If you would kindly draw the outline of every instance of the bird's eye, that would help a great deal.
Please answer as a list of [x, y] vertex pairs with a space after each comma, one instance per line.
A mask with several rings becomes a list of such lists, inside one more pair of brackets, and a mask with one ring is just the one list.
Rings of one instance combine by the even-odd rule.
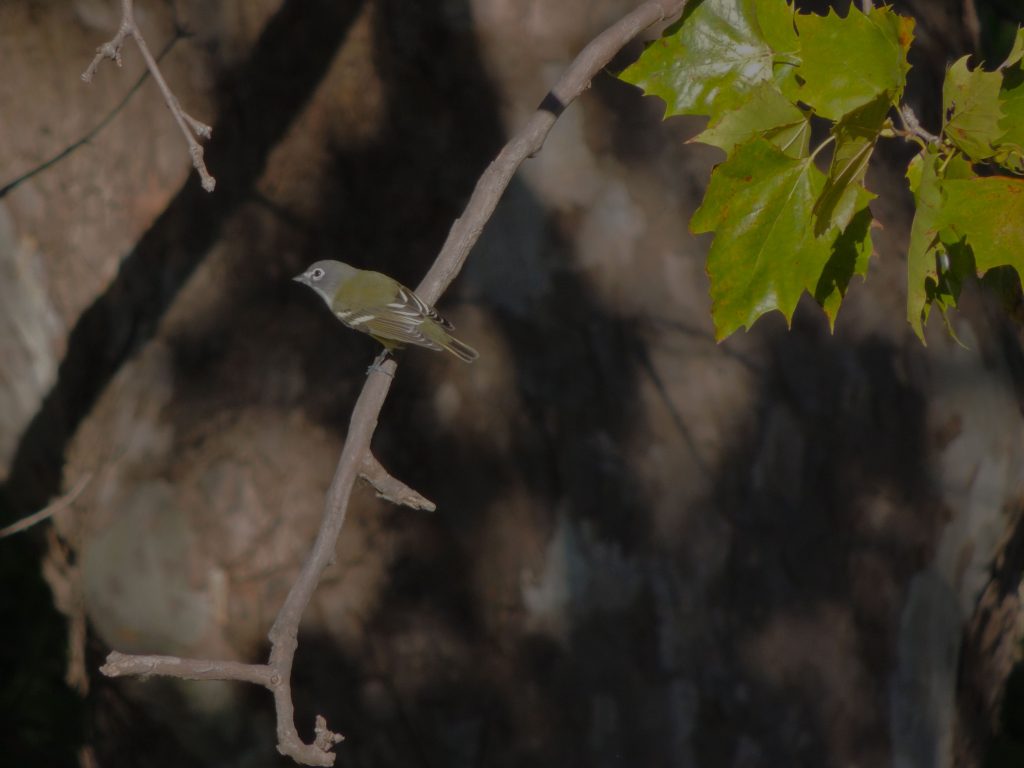
[[310, 271], [310, 275], [311, 279], [315, 281], [322, 279], [326, 272], [321, 268], [316, 268]]

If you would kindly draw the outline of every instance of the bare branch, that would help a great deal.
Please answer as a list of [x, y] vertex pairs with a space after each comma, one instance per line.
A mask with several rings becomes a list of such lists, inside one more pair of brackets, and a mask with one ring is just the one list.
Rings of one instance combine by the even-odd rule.
[[71, 505], [92, 479], [91, 472], [82, 477], [73, 489], [42, 509], [0, 530], [0, 539], [17, 533], [27, 529], [51, 517]]
[[184, 112], [160, 71], [157, 61], [150, 51], [134, 17], [133, 0], [122, 0], [122, 19], [117, 34], [109, 41], [98, 47], [95, 57], [81, 76], [85, 82], [91, 82], [101, 62], [105, 59], [113, 60], [119, 67], [123, 64], [121, 54], [125, 39], [129, 36], [133, 38], [141, 53], [148, 69], [159, 86], [165, 102], [187, 142], [193, 166], [199, 174], [203, 188], [209, 192], [213, 192], [216, 182], [205, 165], [202, 146], [197, 142], [197, 137], [207, 139], [212, 135], [212, 128]]
[[313, 746], [318, 749], [326, 753], [330, 752], [334, 746], [345, 739], [342, 735], [331, 731], [327, 728], [326, 721], [324, 717], [317, 715], [315, 719], [315, 725], [314, 729], [315, 737]]
[[108, 677], [134, 676], [147, 677], [154, 675], [193, 680], [233, 680], [253, 683], [272, 689], [276, 684], [274, 670], [266, 665], [245, 664], [240, 662], [185, 659], [172, 656], [150, 655], [130, 655], [112, 651], [100, 671]]
[[459, 272], [515, 172], [524, 160], [539, 152], [551, 128], [564, 109], [588, 88], [592, 79], [601, 72], [618, 52], [644, 30], [662, 21], [676, 17], [685, 8], [687, 0], [653, 0], [643, 4], [606, 30], [585, 47], [563, 74], [525, 126], [510, 140], [480, 178], [462, 216], [455, 221], [440, 254], [415, 292], [429, 304], [434, 304]]
[[[135, 676], [144, 678], [158, 676], [192, 680], [228, 680], [253, 683], [265, 687], [273, 693], [278, 710], [278, 750], [301, 764], [319, 766], [331, 766], [334, 762], [333, 746], [345, 738], [329, 730], [323, 717], [316, 715], [314, 731], [316, 735], [313, 744], [307, 745], [299, 738], [293, 724], [293, 709], [289, 675], [283, 675], [271, 665], [251, 664], [232, 661], [192, 659], [158, 655], [133, 655], [112, 651], [99, 671], [109, 677]], [[281, 711], [289, 712], [284, 730], [291, 732], [282, 733]]]
[[937, 135], [932, 134], [922, 127], [915, 113], [909, 105], [904, 104], [897, 110], [906, 131], [913, 135], [918, 137], [928, 143], [937, 144], [941, 141]]
[[396, 504], [429, 511], [436, 511], [436, 505], [398, 479], [389, 474], [380, 462], [368, 451], [364, 456], [363, 465], [360, 471], [360, 477], [374, 487], [377, 492], [378, 497]]
[[[347, 437], [327, 494], [322, 522], [311, 551], [268, 633], [272, 648], [267, 666], [226, 662], [190, 661], [172, 657], [111, 655], [101, 671], [108, 675], [165, 675], [195, 679], [235, 679], [259, 683], [273, 691], [277, 716], [278, 750], [301, 764], [330, 766], [336, 757], [331, 748], [342, 738], [327, 729], [326, 720], [317, 716], [314, 743], [306, 744], [299, 738], [294, 725], [294, 709], [289, 682], [296, 648], [299, 623], [325, 568], [333, 562], [336, 542], [344, 523], [353, 486], [357, 476], [384, 477], [402, 487], [399, 496], [406, 493], [422, 497], [387, 474], [370, 452], [370, 443], [397, 367], [395, 360], [380, 358], [368, 371], [367, 380], [352, 411]], [[589, 87], [591, 81], [624, 46], [649, 27], [677, 16], [684, 8], [687, 0], [648, 0], [592, 41], [575, 59], [521, 131], [510, 140], [480, 178], [462, 216], [454, 222], [444, 246], [416, 292], [432, 305], [457, 275], [519, 165], [540, 150], [551, 127], [567, 106]]]

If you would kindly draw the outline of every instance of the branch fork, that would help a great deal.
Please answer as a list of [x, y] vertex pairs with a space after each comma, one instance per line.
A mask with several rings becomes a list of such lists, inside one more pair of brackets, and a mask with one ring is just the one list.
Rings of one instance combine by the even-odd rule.
[[[332, 749], [343, 737], [329, 730], [322, 715], [316, 718], [313, 744], [304, 744], [295, 731], [290, 675], [296, 649], [299, 623], [325, 568], [333, 561], [335, 546], [346, 517], [350, 495], [357, 477], [363, 477], [386, 499], [415, 508], [434, 509], [434, 504], [389, 474], [371, 453], [370, 442], [398, 365], [393, 357], [372, 365], [351, 415], [348, 434], [327, 494], [323, 518], [310, 553], [268, 633], [271, 649], [267, 665], [179, 659], [175, 657], [131, 656], [112, 651], [101, 671], [108, 676], [134, 675], [237, 680], [263, 685], [274, 695], [277, 718], [278, 750], [302, 765], [332, 766], [336, 757]], [[461, 217], [455, 220], [441, 252], [415, 292], [432, 305], [459, 272], [521, 162], [538, 153], [561, 111], [544, 108], [547, 100], [503, 149], [481, 176]], [[592, 80], [628, 42], [650, 27], [680, 15], [687, 0], [647, 0], [597, 37], [575, 58], [547, 97], [566, 107], [588, 88]], [[143, 46], [130, 15], [131, 0], [122, 0], [130, 27], [119, 32], [109, 45], [116, 61], [119, 40], [130, 34]], [[100, 47], [96, 60], [107, 56], [107, 47]], [[173, 97], [165, 90], [165, 97], [174, 112]], [[181, 125], [187, 120], [182, 114], [175, 113]], [[153, 76], [166, 88], [156, 71]]]
[[391, 476], [371, 452], [367, 451], [364, 456], [359, 476], [373, 487], [377, 492], [377, 496], [394, 504], [432, 512], [436, 510], [435, 504], [401, 481]]

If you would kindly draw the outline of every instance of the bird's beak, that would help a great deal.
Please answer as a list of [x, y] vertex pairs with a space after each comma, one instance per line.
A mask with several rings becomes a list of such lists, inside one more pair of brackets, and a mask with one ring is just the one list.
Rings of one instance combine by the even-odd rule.
[[292, 278], [292, 280], [296, 282], [304, 283], [306, 282], [305, 275], [304, 273], [303, 273]]

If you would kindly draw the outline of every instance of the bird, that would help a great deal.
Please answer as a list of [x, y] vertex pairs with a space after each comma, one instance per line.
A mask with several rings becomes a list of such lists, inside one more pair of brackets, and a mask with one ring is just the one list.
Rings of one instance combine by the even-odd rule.
[[408, 343], [434, 350], [445, 350], [464, 362], [470, 363], [477, 359], [478, 352], [449, 333], [455, 328], [411, 290], [387, 275], [374, 271], [359, 269], [337, 260], [319, 260], [292, 279], [312, 288], [325, 302], [338, 319], [348, 327], [366, 333], [383, 345], [388, 353]]

